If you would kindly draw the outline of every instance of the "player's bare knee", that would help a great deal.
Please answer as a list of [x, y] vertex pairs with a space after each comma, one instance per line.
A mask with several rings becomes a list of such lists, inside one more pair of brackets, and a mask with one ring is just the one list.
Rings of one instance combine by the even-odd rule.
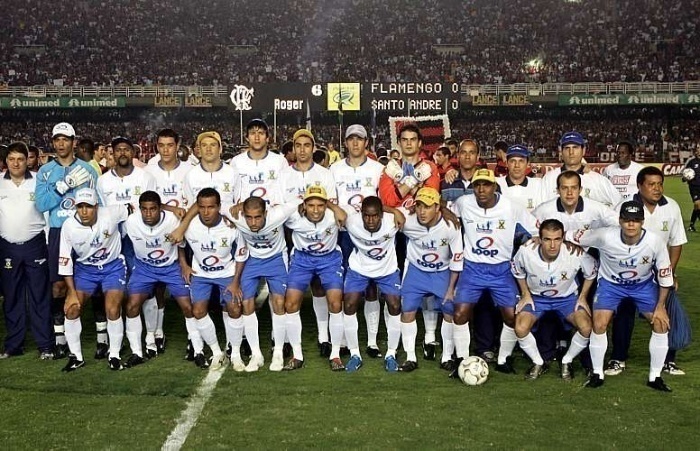
[[515, 322], [514, 329], [515, 333], [518, 338], [523, 338], [529, 334], [531, 330], [531, 326], [529, 321], [525, 317], [518, 316]]
[[65, 318], [70, 320], [74, 320], [79, 318], [81, 316], [82, 310], [81, 306], [78, 304], [74, 304], [65, 308]]

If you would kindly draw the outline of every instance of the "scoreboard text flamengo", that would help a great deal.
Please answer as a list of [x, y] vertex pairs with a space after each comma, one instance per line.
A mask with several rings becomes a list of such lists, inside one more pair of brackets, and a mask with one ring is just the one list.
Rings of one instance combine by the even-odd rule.
[[455, 111], [459, 109], [461, 100], [460, 85], [456, 83], [436, 83], [397, 82], [393, 83], [364, 83], [362, 92], [363, 110], [374, 109], [381, 111], [404, 111], [409, 109], [413, 111], [435, 111], [439, 112], [450, 111]]

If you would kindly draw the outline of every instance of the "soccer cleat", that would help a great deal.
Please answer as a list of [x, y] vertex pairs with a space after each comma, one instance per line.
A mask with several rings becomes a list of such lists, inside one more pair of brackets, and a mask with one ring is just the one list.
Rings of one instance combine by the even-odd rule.
[[52, 360], [54, 359], [54, 355], [53, 352], [49, 351], [41, 351], [39, 355], [40, 360]]
[[260, 368], [264, 366], [264, 357], [261, 355], [258, 356], [252, 356], [248, 364], [245, 368], [246, 373], [247, 372], [255, 372], [259, 370]]
[[238, 357], [231, 359], [231, 363], [233, 370], [237, 372], [241, 372], [245, 371], [246, 366], [242, 359]]
[[283, 356], [284, 358], [288, 358], [292, 357], [293, 353], [293, 351], [290, 343], [284, 343], [283, 348]]
[[104, 343], [98, 342], [96, 345], [96, 349], [94, 357], [95, 359], [100, 360], [107, 358], [109, 353], [109, 347], [108, 343]]
[[605, 368], [604, 373], [607, 376], [615, 376], [621, 374], [625, 370], [626, 366], [625, 361], [609, 360]]
[[600, 378], [599, 374], [593, 373], [587, 380], [584, 385], [585, 387], [590, 388], [596, 388], [601, 387], [604, 383], [604, 379]]
[[450, 359], [451, 360], [443, 361], [439, 364], [441, 369], [446, 371], [451, 372], [455, 369], [455, 365], [454, 360]]
[[196, 354], [193, 358], [193, 362], [194, 361], [196, 366], [202, 369], [206, 369], [210, 366], [209, 362], [203, 353], [198, 353], [200, 354]]
[[291, 371], [303, 368], [303, 360], [300, 360], [295, 358], [291, 358], [288, 362], [283, 368], [283, 371]]
[[[340, 351], [340, 356], [350, 356], [350, 351], [348, 347], [346, 346], [341, 346]], [[381, 357], [381, 354], [380, 355]]]
[[319, 351], [321, 357], [326, 357], [326, 358], [330, 357], [332, 347], [331, 343], [327, 342], [322, 342], [324, 343], [318, 343], [318, 347]]
[[696, 228], [695, 228], [694, 224], [690, 224], [688, 228], [687, 227], [687, 231], [692, 232], [696, 232]]
[[367, 355], [372, 358], [381, 358], [382, 354], [378, 347], [368, 346], [366, 350]]
[[486, 351], [479, 355], [482, 359], [488, 363], [493, 363], [497, 361], [496, 354], [492, 351]]
[[165, 352], [165, 348], [166, 342], [165, 336], [161, 337], [156, 337], [155, 339], [155, 343], [157, 354], [162, 354]]
[[655, 390], [661, 391], [664, 392], [672, 392], [672, 390], [664, 381], [661, 377], [657, 377], [654, 381], [649, 381], [647, 382], [647, 386]]
[[195, 359], [194, 349], [190, 340], [188, 340], [185, 353], [184, 360], [190, 361], [194, 361]]
[[496, 364], [495, 369], [499, 372], [506, 374], [515, 374], [516, 372], [513, 366], [512, 361], [512, 357], [508, 357], [507, 359], [506, 357], [506, 362], [502, 364]]
[[408, 360], [401, 364], [398, 371], [403, 372], [411, 372], [417, 369], [419, 367], [418, 366], [417, 362]]
[[0, 360], [8, 359], [14, 356], [15, 355], [7, 352], [2, 352], [4, 353], [0, 354]]
[[330, 367], [332, 371], [347, 371], [347, 367], [345, 366], [340, 358], [334, 358], [330, 360], [329, 361]]
[[273, 355], [269, 368], [270, 371], [278, 372], [283, 370], [284, 364], [283, 356], [281, 356], [278, 352], [277, 354], [273, 354]]
[[228, 360], [224, 352], [216, 355], [212, 356], [210, 367], [211, 372], [212, 371], [216, 371], [221, 370], [225, 368], [228, 362]]
[[574, 372], [572, 363], [561, 363], [560, 366], [560, 375], [563, 380], [569, 381], [573, 380], [574, 376]]
[[545, 362], [543, 365], [534, 364], [531, 366], [525, 375], [525, 380], [533, 380], [538, 379], [542, 375], [548, 371], [548, 367]]
[[248, 340], [244, 337], [241, 343], [240, 350], [242, 357], [248, 357], [252, 356], [252, 351], [249, 344]]
[[127, 360], [124, 365], [125, 368], [131, 368], [138, 365], [145, 363], [145, 359], [141, 356], [137, 354], [132, 354]]
[[62, 371], [67, 372], [71, 372], [75, 370], [84, 366], [85, 364], [84, 360], [78, 360], [75, 355], [70, 354], [68, 357], [68, 361], [66, 365], [62, 370]]
[[152, 348], [146, 348], [146, 356], [148, 359], [152, 359], [156, 357], [157, 357], [158, 353], [156, 349]]
[[358, 355], [353, 355], [348, 361], [347, 365], [345, 366], [345, 370], [352, 373], [357, 371], [362, 367], [363, 363], [362, 358]]
[[667, 362], [664, 366], [662, 370], [665, 373], [670, 374], [668, 375], [681, 376], [687, 374], [674, 363], [676, 362]]
[[457, 358], [451, 362], [453, 362], [453, 367], [448, 376], [450, 378], [457, 379], [461, 379], [458, 371], [460, 365], [463, 359], [461, 358]]
[[431, 361], [435, 360], [436, 354], [436, 348], [438, 344], [437, 342], [431, 342], [429, 343], [423, 342], [422, 346], [423, 348], [423, 356], [424, 360], [428, 360]]
[[111, 370], [115, 371], [119, 371], [124, 369], [124, 367], [121, 362], [121, 360], [117, 357], [110, 357], [108, 361], [108, 365]]
[[399, 368], [398, 362], [394, 356], [387, 356], [385, 359], [385, 370], [388, 372], [398, 372]]
[[68, 344], [57, 344], [55, 345], [54, 354], [54, 359], [57, 360], [65, 358], [65, 357], [69, 356], [69, 349], [67, 345]]

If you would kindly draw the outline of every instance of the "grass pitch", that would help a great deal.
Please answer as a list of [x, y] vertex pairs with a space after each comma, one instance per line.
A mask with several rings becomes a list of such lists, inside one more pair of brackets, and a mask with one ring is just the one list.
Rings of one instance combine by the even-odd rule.
[[[227, 369], [186, 441], [184, 449], [336, 448], [435, 449], [473, 448], [551, 449], [696, 449], [697, 407], [700, 403], [700, 366], [697, 345], [679, 353], [678, 362], [688, 375], [664, 378], [675, 391], [667, 395], [646, 388], [649, 327], [640, 320], [637, 325], [627, 369], [620, 377], [607, 377], [605, 386], [597, 390], [583, 389], [580, 370], [573, 384], [558, 380], [556, 368], [534, 383], [522, 379], [529, 363], [523, 358], [516, 358], [517, 375], [491, 374], [489, 381], [481, 387], [468, 387], [447, 378], [436, 362], [419, 360], [419, 370], [409, 374], [387, 374], [382, 361], [365, 358], [364, 366], [357, 374], [331, 373], [325, 359], [319, 357], [315, 344], [315, 322], [309, 305], [303, 311], [306, 368], [290, 373], [271, 373], [266, 368], [255, 374], [239, 374]], [[0, 362], [0, 425], [5, 449], [160, 449], [206, 373], [181, 359], [185, 345], [183, 320], [174, 305], [168, 305], [166, 317], [167, 353], [143, 365], [117, 374], [108, 370], [106, 362], [92, 360], [94, 337], [91, 315], [88, 311], [83, 320], [83, 344], [88, 366], [69, 375], [60, 371], [65, 361], [39, 361], [29, 341], [25, 355]], [[697, 294], [700, 290], [700, 234], [690, 234], [679, 268], [680, 295], [697, 331], [700, 327]], [[667, 178], [665, 192], [679, 202], [687, 219], [691, 207], [686, 188], [677, 178]], [[266, 348], [270, 322], [268, 309], [262, 309], [260, 335]], [[386, 335], [381, 327], [380, 340]]]

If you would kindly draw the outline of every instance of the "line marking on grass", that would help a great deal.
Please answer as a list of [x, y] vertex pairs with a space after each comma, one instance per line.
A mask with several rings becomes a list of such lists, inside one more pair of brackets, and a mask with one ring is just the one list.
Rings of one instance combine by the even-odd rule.
[[193, 427], [195, 426], [205, 405], [212, 395], [214, 390], [224, 371], [210, 371], [201, 383], [195, 393], [188, 402], [186, 407], [181, 413], [176, 425], [167, 438], [161, 449], [164, 451], [177, 451], [181, 449]]

